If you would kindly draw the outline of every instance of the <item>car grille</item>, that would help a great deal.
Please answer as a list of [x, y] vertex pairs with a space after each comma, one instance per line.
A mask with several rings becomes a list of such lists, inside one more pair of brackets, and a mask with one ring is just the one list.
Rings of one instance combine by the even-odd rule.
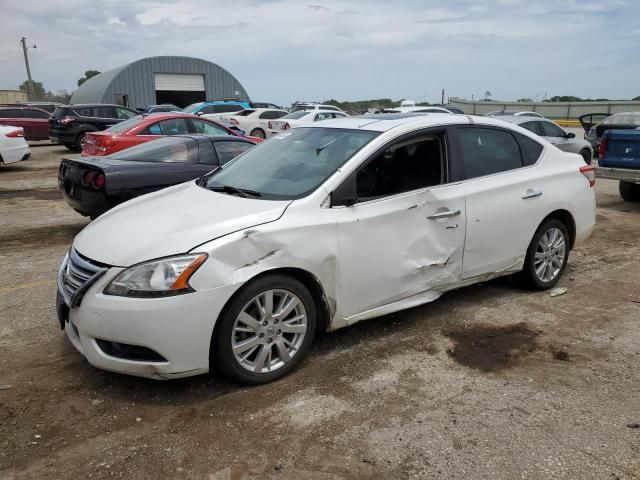
[[59, 271], [57, 280], [58, 290], [67, 306], [72, 308], [80, 304], [83, 296], [87, 289], [101, 276], [107, 271], [108, 266], [91, 260], [82, 256], [72, 247], [63, 261]]

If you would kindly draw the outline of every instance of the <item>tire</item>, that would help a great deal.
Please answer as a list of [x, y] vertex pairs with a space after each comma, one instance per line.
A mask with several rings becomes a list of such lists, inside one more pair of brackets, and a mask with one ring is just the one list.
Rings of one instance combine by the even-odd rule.
[[[210, 358], [214, 368], [228, 377], [241, 383], [254, 385], [268, 383], [284, 376], [296, 367], [308, 352], [315, 335], [317, 320], [316, 305], [308, 289], [298, 280], [289, 276], [280, 274], [270, 274], [250, 282], [239, 290], [225, 307], [219, 318], [211, 341]], [[293, 310], [286, 312], [290, 298], [298, 299]], [[268, 296], [271, 291], [272, 314], [268, 315], [269, 307]], [[258, 310], [256, 300], [267, 313]], [[286, 325], [288, 331], [279, 330]], [[301, 315], [306, 315], [306, 319], [301, 319]]]
[[249, 136], [250, 136], [263, 139], [267, 138], [264, 130], [260, 128], [255, 128], [250, 132]]
[[619, 191], [621, 196], [625, 201], [632, 202], [640, 202], [640, 184], [636, 184], [631, 182], [625, 181], [619, 181]]
[[82, 151], [84, 145], [86, 141], [86, 132], [83, 132], [78, 135], [76, 139], [75, 146], [75, 150], [80, 151]]
[[[523, 270], [515, 276], [518, 283], [525, 288], [540, 290], [545, 290], [553, 287], [561, 277], [565, 270], [569, 258], [570, 240], [567, 228], [564, 223], [557, 219], [552, 218], [543, 222], [534, 235], [526, 254]], [[556, 246], [562, 243], [563, 249], [558, 246], [545, 251], [544, 245], [548, 245], [551, 239]], [[543, 267], [542, 276], [537, 268]], [[562, 262], [558, 266], [558, 260]]]
[[587, 165], [591, 165], [592, 161], [592, 154], [590, 150], [585, 148], [586, 149], [581, 150], [580, 153], [584, 160]]

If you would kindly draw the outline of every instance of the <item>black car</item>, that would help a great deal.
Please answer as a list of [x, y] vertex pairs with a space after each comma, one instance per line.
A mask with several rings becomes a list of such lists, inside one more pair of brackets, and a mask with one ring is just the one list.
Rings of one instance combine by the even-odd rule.
[[135, 197], [197, 178], [221, 166], [253, 146], [254, 142], [244, 138], [228, 136], [180, 135], [178, 136], [164, 137], [120, 151], [108, 156], [65, 159], [61, 161], [58, 174], [58, 185], [67, 203], [80, 214], [94, 218], [117, 205]]
[[146, 106], [136, 108], [137, 112], [141, 114], [159, 113], [174, 112], [178, 112], [182, 110], [181, 108], [176, 106], [172, 104], [161, 104], [159, 105], [144, 105]]
[[90, 132], [101, 131], [115, 124], [139, 114], [133, 110], [118, 105], [98, 104], [61, 105], [55, 109], [49, 120], [49, 138], [51, 142], [64, 145], [71, 150], [82, 150], [85, 140], [85, 133]]

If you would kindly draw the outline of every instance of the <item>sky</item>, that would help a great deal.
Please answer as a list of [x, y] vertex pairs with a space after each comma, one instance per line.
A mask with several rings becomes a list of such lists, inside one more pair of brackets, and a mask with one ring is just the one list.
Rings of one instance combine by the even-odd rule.
[[245, 86], [252, 100], [288, 104], [295, 100], [320, 101], [332, 98], [343, 101], [378, 98], [439, 102], [443, 87], [447, 97], [483, 98], [488, 90], [496, 100], [534, 99], [562, 95], [624, 99], [640, 95], [640, 0], [401, 0], [387, 1], [353, 0], [325, 1], [307, 0], [148, 0], [0, 0], [0, 89], [14, 89], [27, 78], [19, 40], [23, 36], [38, 48], [28, 50], [33, 78], [44, 83], [46, 90], [75, 90], [77, 81], [88, 68], [104, 71], [144, 57], [163, 55], [184, 55], [210, 60], [228, 70]]

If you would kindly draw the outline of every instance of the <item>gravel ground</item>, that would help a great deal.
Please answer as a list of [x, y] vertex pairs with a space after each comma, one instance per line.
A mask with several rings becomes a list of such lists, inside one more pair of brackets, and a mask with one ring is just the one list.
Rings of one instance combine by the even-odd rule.
[[434, 303], [319, 336], [310, 357], [292, 374], [277, 383], [251, 388], [235, 385], [215, 375], [168, 382], [151, 381], [99, 371], [87, 364], [59, 331], [55, 315], [55, 273], [59, 261], [75, 234], [89, 222], [68, 208], [56, 191], [56, 170], [65, 149], [53, 146], [36, 146], [30, 161], [0, 168], [0, 256], [4, 280], [0, 289], [0, 478], [150, 478], [242, 479], [249, 478], [317, 479], [401, 478], [582, 479], [640, 478], [640, 428], [631, 428], [640, 421], [640, 305], [640, 260], [640, 205], [622, 202], [615, 182], [597, 181], [598, 223], [592, 238], [572, 252], [569, 267], [559, 285], [568, 288], [567, 294], [552, 298], [548, 292], [524, 292], [503, 279], [451, 292]]

